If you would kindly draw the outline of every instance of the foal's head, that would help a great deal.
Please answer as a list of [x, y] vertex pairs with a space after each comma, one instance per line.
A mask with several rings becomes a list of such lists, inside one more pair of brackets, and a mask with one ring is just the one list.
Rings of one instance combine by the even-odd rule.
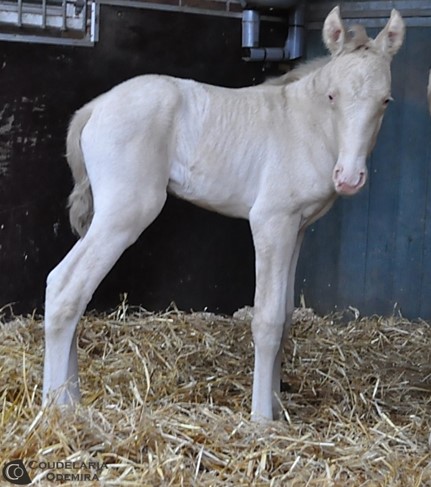
[[375, 39], [369, 39], [363, 27], [357, 26], [351, 30], [353, 37], [349, 37], [340, 17], [339, 8], [335, 7], [326, 18], [323, 29], [323, 39], [331, 54], [331, 60], [322, 68], [321, 75], [323, 82], [322, 102], [330, 108], [328, 123], [332, 124], [338, 156], [333, 173], [333, 183], [338, 194], [353, 195], [364, 186], [367, 178], [366, 159], [374, 145], [386, 107], [391, 99], [391, 80], [390, 65], [392, 57], [399, 49], [403, 41], [405, 29], [404, 23], [400, 15], [396, 10], [392, 10], [391, 16], [387, 24]]

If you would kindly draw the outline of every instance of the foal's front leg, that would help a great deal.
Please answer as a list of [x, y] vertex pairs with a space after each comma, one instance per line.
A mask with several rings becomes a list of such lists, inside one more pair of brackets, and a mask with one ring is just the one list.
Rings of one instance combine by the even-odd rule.
[[295, 250], [300, 222], [300, 217], [296, 215], [273, 214], [269, 212], [256, 210], [251, 212], [250, 221], [254, 241], [256, 258], [256, 284], [254, 314], [252, 325], [252, 329], [255, 346], [255, 361], [252, 406], [252, 420], [261, 421], [273, 419], [273, 399], [274, 394], [273, 385], [275, 367], [280, 367], [277, 359], [282, 343], [287, 314], [287, 288], [289, 280], [289, 273]]

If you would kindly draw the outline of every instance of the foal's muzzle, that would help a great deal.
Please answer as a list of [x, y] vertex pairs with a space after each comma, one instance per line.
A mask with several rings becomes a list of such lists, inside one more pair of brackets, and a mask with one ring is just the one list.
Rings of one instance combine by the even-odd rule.
[[367, 180], [367, 176], [368, 172], [364, 165], [361, 169], [351, 170], [347, 170], [341, 165], [337, 163], [334, 169], [333, 175], [333, 179], [335, 190], [338, 194], [346, 196], [350, 196], [356, 194], [365, 184]]

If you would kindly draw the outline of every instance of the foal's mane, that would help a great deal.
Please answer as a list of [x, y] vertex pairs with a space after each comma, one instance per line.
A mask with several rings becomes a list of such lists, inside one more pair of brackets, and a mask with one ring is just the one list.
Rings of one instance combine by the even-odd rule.
[[283, 75], [268, 79], [263, 84], [270, 85], [284, 85], [292, 83], [304, 77], [310, 73], [313, 72], [327, 64], [331, 60], [330, 56], [326, 56], [317, 58], [301, 63], [296, 67], [292, 69]]
[[[266, 80], [263, 84], [270, 85], [284, 85], [292, 83], [299, 80], [309, 74], [317, 70], [327, 64], [331, 60], [331, 56], [327, 56], [323, 57], [320, 57], [301, 63], [300, 64], [283, 75]], [[368, 36], [365, 29], [362, 25], [352, 25], [347, 32], [348, 38], [339, 54], [344, 53], [350, 53], [363, 48], [366, 49], [372, 47], [372, 40]]]

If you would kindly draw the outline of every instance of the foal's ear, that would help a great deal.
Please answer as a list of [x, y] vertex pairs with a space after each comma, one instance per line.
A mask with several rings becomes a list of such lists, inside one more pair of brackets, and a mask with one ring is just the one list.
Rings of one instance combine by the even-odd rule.
[[403, 42], [405, 34], [405, 24], [400, 14], [397, 10], [393, 9], [389, 21], [383, 29], [378, 35], [374, 41], [376, 46], [380, 48], [383, 52], [392, 56], [397, 53]]
[[331, 54], [338, 54], [342, 50], [345, 41], [346, 33], [342, 20], [340, 16], [340, 11], [339, 6], [336, 6], [328, 15], [325, 20], [322, 33], [324, 42]]

